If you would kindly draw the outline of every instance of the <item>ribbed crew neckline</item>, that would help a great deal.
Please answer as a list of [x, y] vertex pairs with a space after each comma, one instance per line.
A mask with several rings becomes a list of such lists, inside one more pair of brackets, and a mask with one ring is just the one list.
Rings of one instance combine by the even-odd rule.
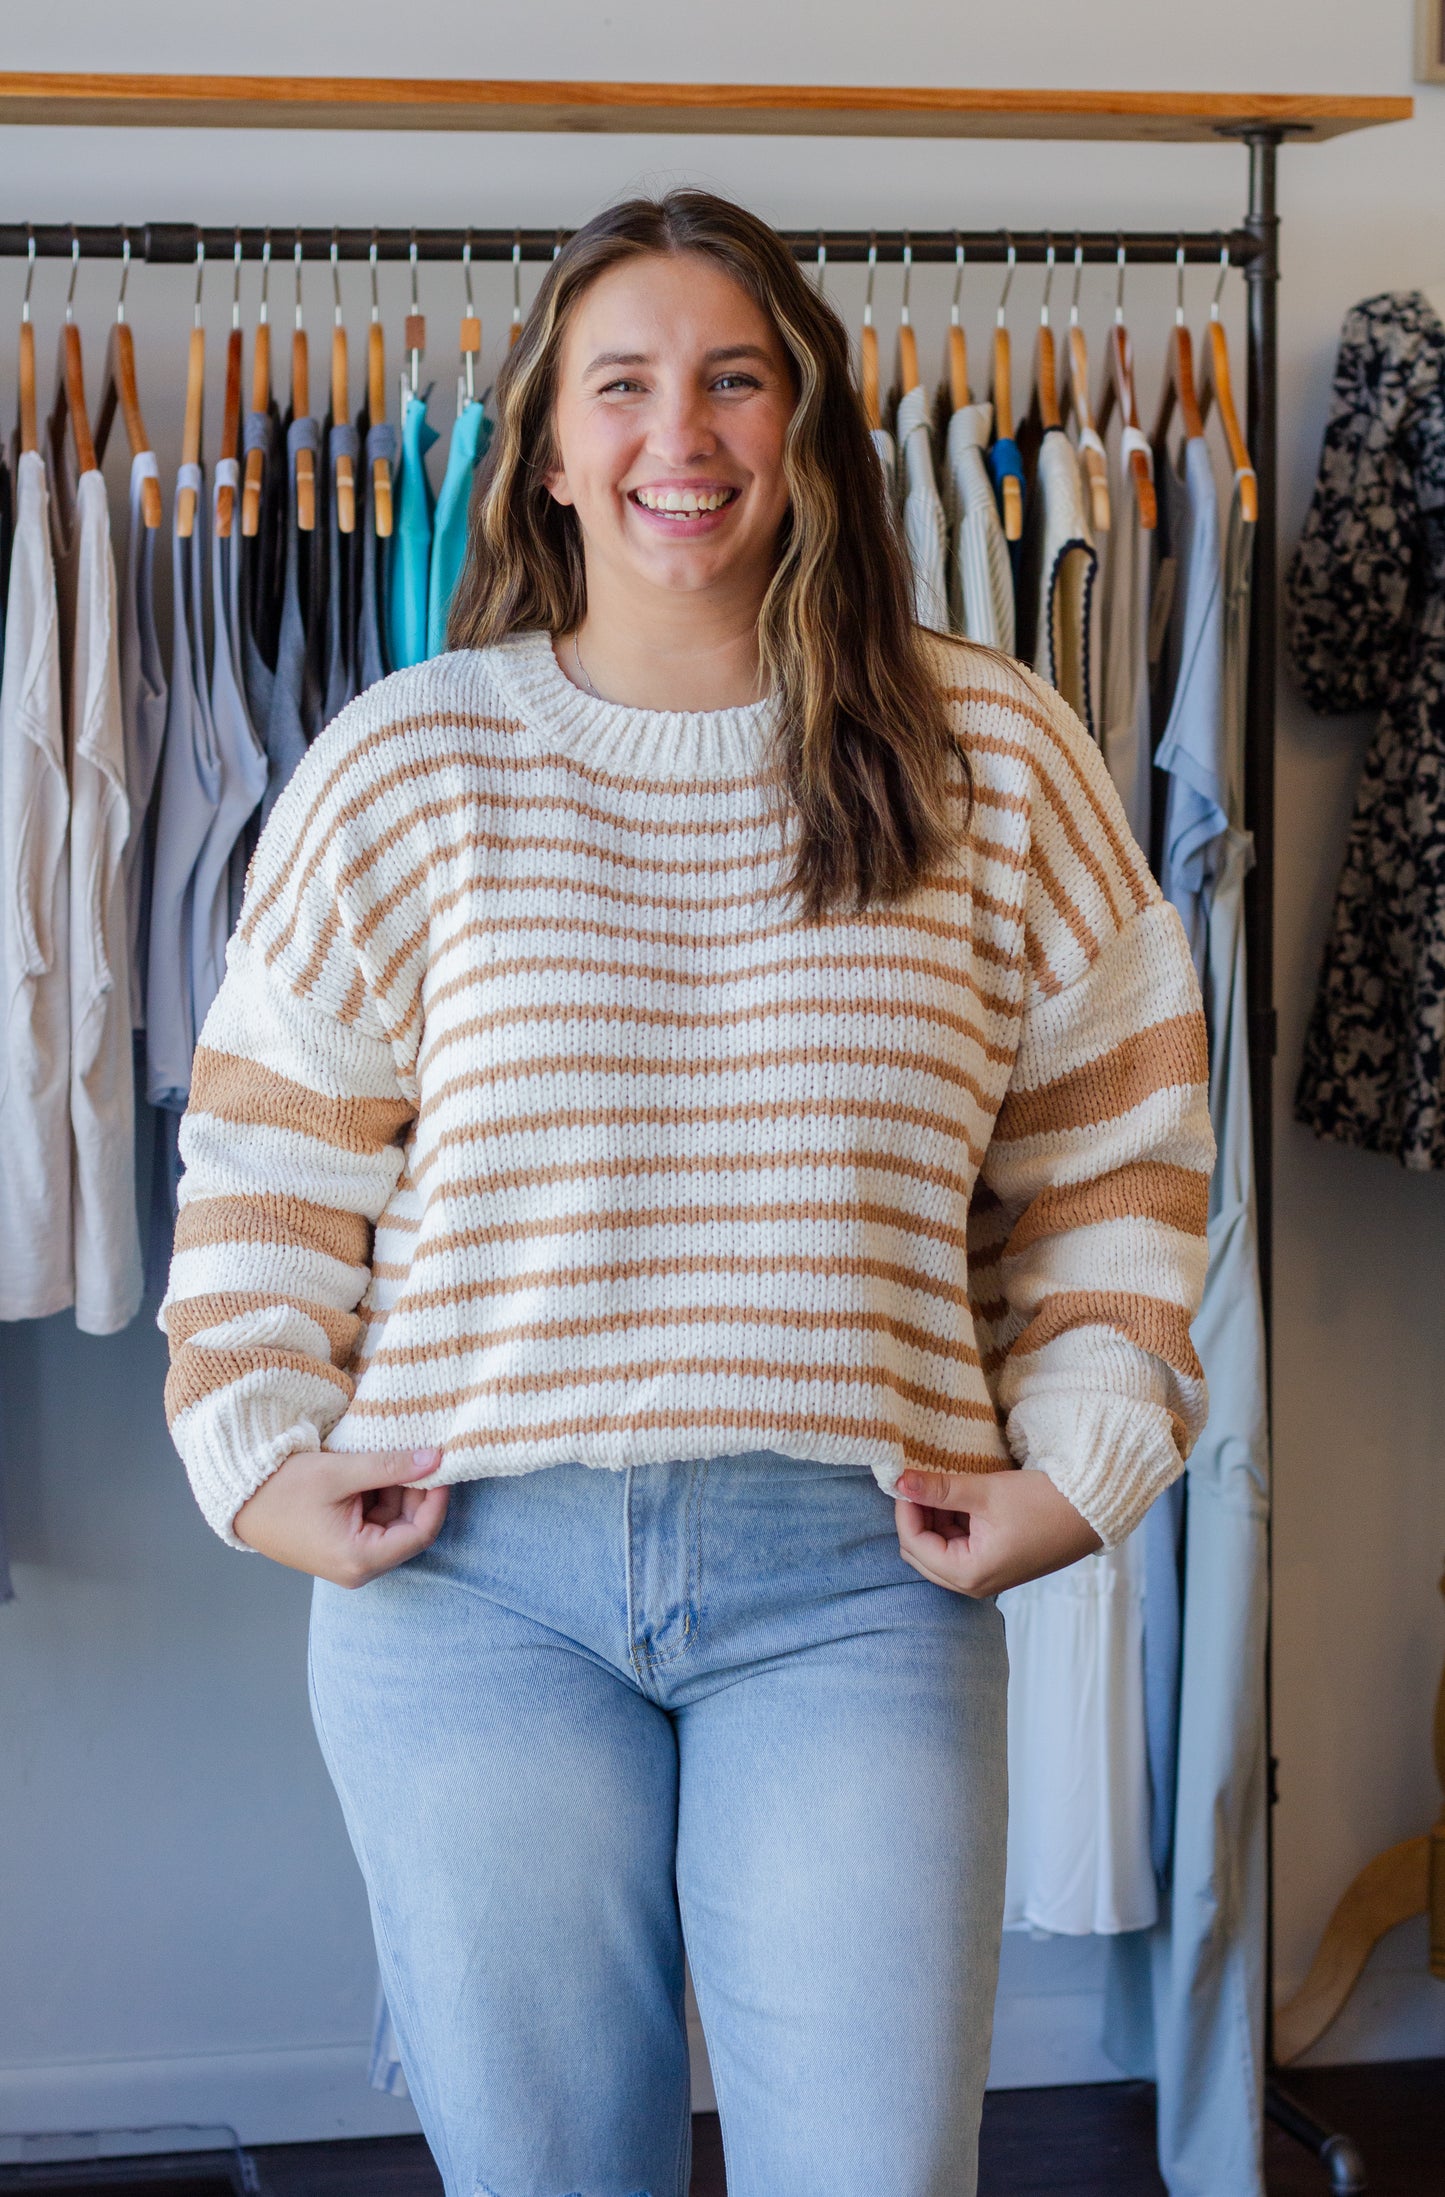
[[620, 705], [583, 692], [561, 671], [549, 632], [538, 630], [510, 637], [492, 651], [499, 678], [527, 725], [555, 745], [605, 770], [683, 781], [710, 778], [752, 778], [762, 770], [772, 715], [772, 697], [743, 706], [707, 711], [652, 710]]

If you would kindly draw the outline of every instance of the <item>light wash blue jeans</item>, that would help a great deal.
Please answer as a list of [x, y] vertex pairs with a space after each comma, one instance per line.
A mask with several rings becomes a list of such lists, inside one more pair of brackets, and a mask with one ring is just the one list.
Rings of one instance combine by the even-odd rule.
[[612, 1470], [569, 1464], [455, 1486], [444, 1531], [427, 1553], [353, 1593], [318, 1581], [311, 1625], [312, 1713], [370, 1895], [380, 1965], [409, 2087], [450, 2197], [688, 2197], [691, 2139], [684, 1938], [718, 2094], [730, 2197], [972, 2197], [1001, 1936], [1006, 1840], [1006, 1650], [999, 1611], [926, 1582], [898, 1554], [893, 1504], [867, 1471], [762, 1454]]

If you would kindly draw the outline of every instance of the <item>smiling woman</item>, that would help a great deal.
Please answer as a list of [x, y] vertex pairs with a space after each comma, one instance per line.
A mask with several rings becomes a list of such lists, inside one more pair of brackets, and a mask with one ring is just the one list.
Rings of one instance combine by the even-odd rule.
[[762, 222], [704, 193], [614, 207], [564, 245], [506, 364], [447, 655], [386, 680], [336, 718], [294, 773], [258, 845], [225, 978], [196, 1053], [166, 1325], [171, 1425], [204, 1511], [223, 1538], [313, 1574], [313, 1714], [369, 1889], [403, 2067], [451, 2197], [588, 2189], [687, 2197], [690, 2136], [683, 1932], [721, 2110], [730, 2197], [970, 2197], [1003, 1915], [1006, 1661], [995, 1593], [1120, 1540], [1182, 1466], [1205, 1407], [1188, 1325], [1202, 1290], [1210, 1142], [1203, 1020], [1186, 939], [1135, 847], [1098, 749], [1058, 696], [1005, 657], [920, 630], [839, 322]]

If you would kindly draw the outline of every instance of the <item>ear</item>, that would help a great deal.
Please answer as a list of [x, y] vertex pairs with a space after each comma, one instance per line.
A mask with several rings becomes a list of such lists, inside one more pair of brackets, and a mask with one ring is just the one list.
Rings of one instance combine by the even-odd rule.
[[544, 484], [555, 501], [564, 506], [572, 505], [575, 501], [564, 470], [558, 468], [542, 476]]

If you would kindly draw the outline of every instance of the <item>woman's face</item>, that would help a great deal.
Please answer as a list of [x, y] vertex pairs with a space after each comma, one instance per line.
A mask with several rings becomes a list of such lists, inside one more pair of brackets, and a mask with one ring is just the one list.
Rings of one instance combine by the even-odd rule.
[[577, 510], [591, 583], [603, 575], [614, 584], [687, 593], [752, 590], [760, 601], [774, 568], [779, 530], [789, 505], [783, 470], [784, 437], [795, 403], [788, 356], [766, 313], [706, 254], [641, 254], [601, 274], [577, 301], [564, 339], [553, 419], [559, 464], [547, 480], [553, 497]]

